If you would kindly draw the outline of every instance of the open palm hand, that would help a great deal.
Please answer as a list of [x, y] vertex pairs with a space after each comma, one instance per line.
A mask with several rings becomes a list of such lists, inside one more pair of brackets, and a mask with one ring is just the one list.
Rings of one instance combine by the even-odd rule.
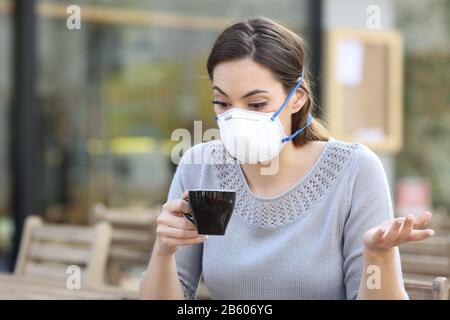
[[426, 225], [432, 217], [431, 213], [427, 211], [422, 213], [417, 217], [410, 215], [406, 217], [402, 217], [391, 219], [367, 231], [364, 236], [364, 244], [367, 249], [375, 251], [384, 251], [408, 242], [422, 240], [434, 235], [434, 231], [430, 229], [418, 229]]

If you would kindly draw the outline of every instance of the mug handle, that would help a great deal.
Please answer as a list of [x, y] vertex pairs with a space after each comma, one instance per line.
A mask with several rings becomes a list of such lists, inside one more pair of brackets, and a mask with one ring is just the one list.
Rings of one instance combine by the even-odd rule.
[[[195, 225], [196, 225], [195, 219], [194, 218], [192, 214], [190, 213], [183, 213], [186, 218]], [[188, 197], [184, 197], [183, 200], [187, 201], [189, 204], [189, 199]]]
[[195, 225], [196, 225], [196, 223], [194, 219], [192, 214], [188, 213], [185, 213], [184, 216]]

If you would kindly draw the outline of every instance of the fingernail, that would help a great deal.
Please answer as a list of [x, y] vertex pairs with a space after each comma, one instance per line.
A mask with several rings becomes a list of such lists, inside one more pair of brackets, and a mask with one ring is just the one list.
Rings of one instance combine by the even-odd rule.
[[205, 240], [209, 239], [208, 238], [208, 235], [204, 235], [202, 238]]
[[429, 230], [429, 232], [428, 232], [430, 236], [434, 236], [435, 235], [435, 231], [433, 230]]

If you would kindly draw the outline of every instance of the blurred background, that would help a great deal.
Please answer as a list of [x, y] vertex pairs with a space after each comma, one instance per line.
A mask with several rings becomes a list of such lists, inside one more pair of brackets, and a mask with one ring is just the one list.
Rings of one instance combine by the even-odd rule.
[[[92, 209], [98, 202], [107, 207], [158, 207], [165, 199], [175, 166], [170, 159], [172, 131], [178, 128], [193, 130], [193, 120], [203, 120], [203, 130], [214, 127], [211, 86], [206, 72], [206, 60], [216, 36], [227, 26], [242, 19], [262, 15], [276, 20], [305, 37], [309, 45], [308, 67], [314, 78], [314, 92], [319, 105], [316, 116], [327, 119], [326, 84], [334, 81], [327, 66], [327, 33], [342, 28], [375, 32], [396, 32], [401, 40], [401, 60], [393, 60], [403, 65], [400, 76], [402, 85], [395, 89], [399, 97], [401, 118], [393, 125], [401, 130], [396, 149], [375, 148], [386, 169], [397, 212], [406, 209], [429, 208], [445, 217], [450, 208], [450, 1], [446, 0], [303, 0], [230, 0], [226, 1], [186, 0], [46, 0], [26, 1], [0, 0], [0, 270], [11, 270], [17, 252], [24, 219], [31, 214], [41, 215], [48, 222], [85, 225], [92, 222]], [[68, 5], [77, 5], [81, 10], [81, 29], [68, 29]]]

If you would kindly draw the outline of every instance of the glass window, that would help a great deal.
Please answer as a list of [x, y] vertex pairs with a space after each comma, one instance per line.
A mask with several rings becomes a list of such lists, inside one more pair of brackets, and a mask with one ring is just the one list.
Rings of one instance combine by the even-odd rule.
[[411, 1], [397, 0], [395, 4], [397, 15], [397, 28], [404, 34], [405, 46], [405, 112], [404, 149], [396, 156], [397, 176], [407, 178], [414, 177], [418, 178], [429, 186], [433, 211], [436, 216], [440, 213], [449, 215], [450, 209], [450, 163], [449, 159], [450, 149], [450, 97], [449, 93], [450, 69], [450, 2], [433, 0], [423, 1], [414, 1], [412, 6]]
[[40, 0], [38, 4], [39, 20], [38, 50], [39, 54], [38, 74], [39, 99], [43, 112], [42, 118], [44, 167], [42, 204], [49, 219], [82, 222], [88, 219], [89, 208], [98, 201], [110, 206], [141, 205], [154, 205], [164, 201], [174, 168], [170, 160], [171, 132], [178, 128], [193, 129], [193, 120], [203, 120], [203, 130], [216, 126], [213, 117], [213, 109], [210, 103], [211, 89], [206, 72], [206, 58], [216, 36], [227, 25], [246, 16], [269, 15], [298, 30], [306, 23], [305, 2], [286, 0], [275, 3], [271, 1], [236, 1], [221, 2], [199, 1], [78, 1], [81, 11], [81, 30], [66, 28], [66, 8], [73, 2]]

